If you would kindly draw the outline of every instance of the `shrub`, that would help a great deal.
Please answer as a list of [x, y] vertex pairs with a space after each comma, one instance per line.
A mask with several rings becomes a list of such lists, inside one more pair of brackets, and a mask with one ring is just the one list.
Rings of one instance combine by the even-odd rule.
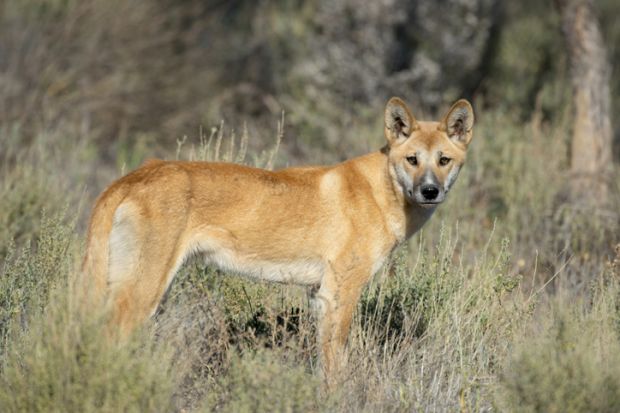
[[555, 297], [541, 312], [540, 317], [531, 326], [528, 334], [517, 338], [511, 356], [507, 358], [501, 374], [498, 403], [504, 411], [535, 412], [615, 412], [620, 404], [620, 339], [618, 325], [620, 290], [617, 275], [610, 279], [599, 278], [599, 284], [595, 286], [591, 303], [568, 296]]
[[152, 339], [138, 336], [120, 346], [112, 343], [105, 337], [101, 319], [84, 319], [75, 314], [66, 301], [67, 292], [57, 292], [55, 301], [48, 306], [45, 314], [39, 314], [31, 321], [28, 331], [13, 337], [5, 355], [0, 383], [0, 410], [7, 412], [47, 412], [52, 411], [75, 412], [159, 412], [172, 410], [176, 376], [172, 368], [172, 353]]
[[319, 404], [320, 379], [300, 366], [286, 361], [271, 353], [260, 351], [256, 353], [249, 353], [234, 358], [228, 371], [218, 381], [217, 393], [211, 395], [205, 407], [205, 411], [216, 411], [242, 413], [247, 412], [303, 412], [316, 411]]
[[28, 320], [32, 315], [41, 313], [48, 304], [49, 295], [53, 287], [60, 282], [66, 282], [66, 276], [73, 264], [72, 244], [74, 240], [73, 233], [73, 225], [64, 224], [64, 213], [50, 218], [43, 212], [42, 225], [36, 244], [29, 244], [18, 252], [14, 247], [10, 249], [0, 275], [0, 355], [4, 352], [10, 330], [15, 327], [17, 331], [29, 329]]

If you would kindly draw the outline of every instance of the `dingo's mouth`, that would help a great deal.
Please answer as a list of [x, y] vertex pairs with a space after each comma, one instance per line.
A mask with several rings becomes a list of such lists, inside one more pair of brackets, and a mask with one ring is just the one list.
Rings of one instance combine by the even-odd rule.
[[440, 201], [436, 202], [422, 202], [418, 203], [420, 206], [425, 207], [430, 207], [438, 205], [442, 202]]

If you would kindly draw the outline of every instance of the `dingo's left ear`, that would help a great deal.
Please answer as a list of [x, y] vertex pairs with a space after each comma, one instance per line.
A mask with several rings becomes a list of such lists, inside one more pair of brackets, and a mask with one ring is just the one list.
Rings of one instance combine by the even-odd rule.
[[385, 135], [388, 142], [391, 145], [400, 139], [406, 139], [410, 136], [412, 132], [418, 128], [417, 122], [404, 101], [397, 97], [392, 97], [388, 102], [386, 106], [384, 115]]
[[452, 106], [440, 124], [439, 129], [446, 132], [449, 137], [456, 142], [467, 146], [470, 142], [473, 135], [472, 130], [474, 122], [474, 115], [472, 106], [467, 100], [461, 99]]

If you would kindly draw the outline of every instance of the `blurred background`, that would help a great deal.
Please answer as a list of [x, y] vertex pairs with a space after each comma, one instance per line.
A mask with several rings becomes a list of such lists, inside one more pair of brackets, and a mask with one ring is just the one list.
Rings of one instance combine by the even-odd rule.
[[[227, 128], [241, 131], [246, 124], [254, 145], [260, 148], [269, 142], [282, 111], [286, 113], [282, 155], [295, 162], [325, 162], [339, 160], [375, 147], [381, 140], [381, 108], [391, 95], [402, 96], [411, 104], [417, 117], [435, 117], [460, 96], [473, 100], [479, 119], [492, 113], [508, 113], [515, 124], [537, 118], [538, 122], [555, 123], [571, 106], [569, 60], [557, 2], [529, 0], [514, 2], [495, 0], [382, 0], [369, 3], [357, 0], [263, 1], [170, 0], [138, 1], [104, 0], [5, 0], [0, 7], [0, 125], [4, 128], [19, 128], [24, 145], [41, 129], [67, 129], [67, 134], [85, 136], [97, 145], [96, 162], [113, 162], [126, 149], [146, 148], [144, 156], [162, 155], [175, 146], [176, 138], [197, 136], [199, 127], [209, 129], [224, 120]], [[615, 109], [620, 90], [618, 70], [620, 33], [618, 1], [598, 0], [595, 5], [610, 67], [609, 80]], [[620, 116], [612, 117], [617, 142]]]

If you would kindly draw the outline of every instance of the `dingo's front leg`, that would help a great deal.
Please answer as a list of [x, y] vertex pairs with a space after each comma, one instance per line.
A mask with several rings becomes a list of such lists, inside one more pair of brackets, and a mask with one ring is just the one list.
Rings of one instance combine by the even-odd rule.
[[320, 306], [319, 313], [320, 320], [319, 331], [319, 342], [322, 360], [322, 367], [325, 375], [328, 379], [342, 367], [346, 362], [345, 348], [353, 315], [362, 290], [368, 279], [369, 271], [361, 268], [349, 269], [345, 270], [328, 272], [315, 298]]

